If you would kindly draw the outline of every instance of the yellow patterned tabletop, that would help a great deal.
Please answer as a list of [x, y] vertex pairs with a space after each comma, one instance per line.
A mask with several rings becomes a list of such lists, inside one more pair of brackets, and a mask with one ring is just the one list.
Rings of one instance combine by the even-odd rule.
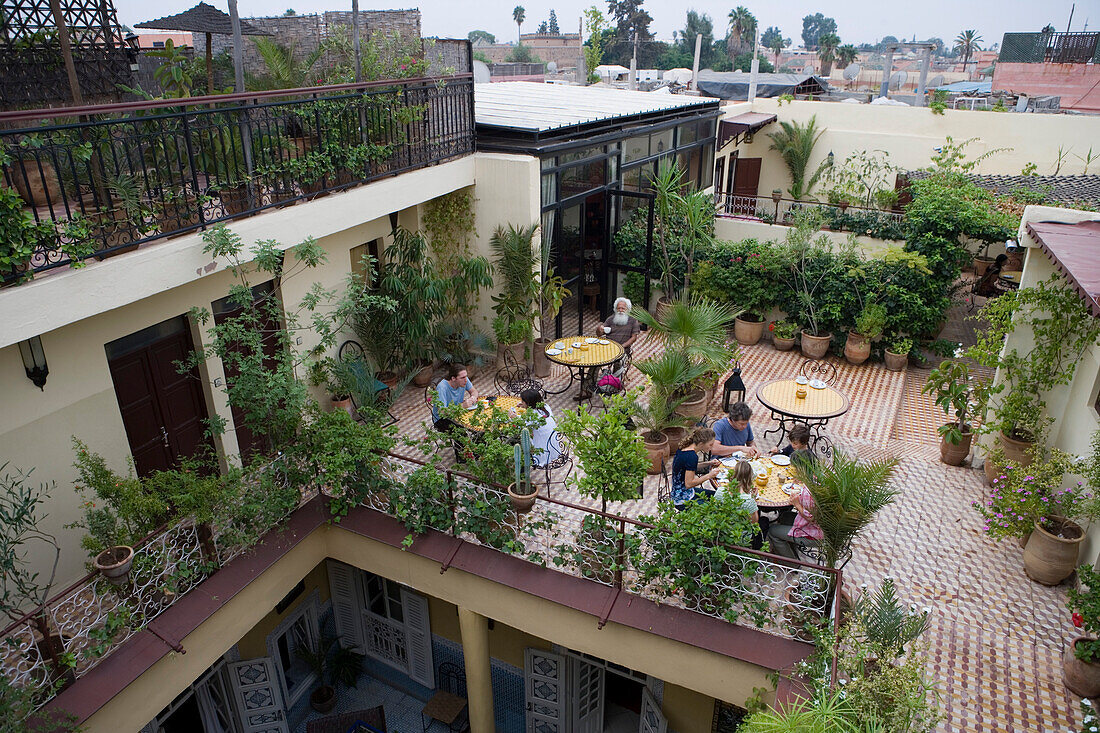
[[[547, 357], [550, 361], [567, 366], [603, 366], [611, 363], [622, 357], [624, 353], [623, 347], [615, 341], [606, 339], [608, 344], [586, 343], [586, 336], [573, 336], [555, 340], [546, 349], [564, 348], [565, 352], [557, 356], [547, 353]], [[581, 348], [573, 347], [573, 352], [571, 356], [566, 352], [575, 343], [583, 344]]]
[[[767, 455], [752, 461], [754, 468], [760, 467], [771, 466], [772, 470], [769, 476], [766, 487], [758, 489], [756, 500], [758, 505], [767, 508], [787, 507], [792, 505], [790, 496], [781, 489], [782, 485], [788, 481], [789, 466], [775, 466]], [[720, 478], [714, 482], [718, 486], [723, 486], [729, 492], [731, 483], [728, 479], [732, 477], [732, 466], [731, 475], [724, 480]]]
[[[479, 416], [487, 412], [484, 408], [486, 404], [485, 397], [482, 397], [477, 408], [472, 410], [467, 410], [458, 416], [458, 422], [465, 427], [479, 432], [485, 429], [476, 424], [475, 416]], [[502, 410], [506, 412], [514, 408], [526, 409], [520, 407], [522, 401], [520, 398], [508, 395], [501, 395], [496, 396], [495, 405]]]
[[770, 381], [759, 386], [757, 390], [757, 399], [768, 408], [784, 415], [809, 419], [827, 419], [844, 414], [850, 408], [847, 396], [830, 386], [818, 390], [806, 385], [806, 395], [803, 399], [796, 396], [797, 381], [791, 378]]

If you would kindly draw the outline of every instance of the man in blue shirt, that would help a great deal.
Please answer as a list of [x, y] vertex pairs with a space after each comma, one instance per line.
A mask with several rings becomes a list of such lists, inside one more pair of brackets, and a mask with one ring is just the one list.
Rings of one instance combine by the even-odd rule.
[[745, 402], [738, 402], [731, 405], [727, 417], [718, 420], [713, 427], [716, 437], [716, 441], [711, 451], [712, 455], [722, 457], [731, 455], [736, 452], [741, 452], [748, 458], [754, 458], [760, 453], [754, 446], [755, 441], [752, 429], [749, 423], [752, 413], [751, 409]]
[[446, 432], [457, 426], [454, 422], [446, 418], [441, 418], [439, 414], [440, 405], [444, 407], [454, 404], [461, 404], [465, 407], [471, 407], [475, 405], [479, 396], [478, 392], [468, 377], [468, 373], [463, 364], [448, 364], [445, 378], [437, 384], [437, 397], [432, 404], [432, 413], [435, 429]]

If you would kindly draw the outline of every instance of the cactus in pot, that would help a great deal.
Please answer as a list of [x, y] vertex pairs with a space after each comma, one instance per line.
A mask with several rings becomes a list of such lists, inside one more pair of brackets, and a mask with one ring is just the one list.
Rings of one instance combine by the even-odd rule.
[[520, 441], [514, 448], [514, 463], [515, 481], [508, 491], [514, 507], [518, 513], [526, 513], [530, 511], [534, 504], [538, 489], [532, 483], [531, 438], [530, 431], [525, 427], [521, 432]]

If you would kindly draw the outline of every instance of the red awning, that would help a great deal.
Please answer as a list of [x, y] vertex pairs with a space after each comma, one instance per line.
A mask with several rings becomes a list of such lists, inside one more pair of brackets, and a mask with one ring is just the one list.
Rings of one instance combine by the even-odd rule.
[[718, 139], [718, 150], [725, 146], [730, 140], [734, 140], [739, 136], [746, 133], [752, 133], [777, 119], [775, 114], [749, 112], [738, 115], [729, 119], [720, 121]]
[[1075, 224], [1048, 222], [1029, 223], [1026, 230], [1039, 243], [1041, 248], [1086, 303], [1091, 313], [1100, 318], [1100, 221], [1089, 221]]

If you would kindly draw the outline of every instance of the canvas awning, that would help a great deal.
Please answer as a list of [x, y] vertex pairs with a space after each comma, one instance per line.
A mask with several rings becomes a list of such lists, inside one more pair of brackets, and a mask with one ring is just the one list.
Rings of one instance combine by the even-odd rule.
[[1094, 316], [1100, 317], [1100, 221], [1088, 221], [1075, 224], [1048, 222], [1029, 223], [1026, 230], [1039, 243], [1042, 250], [1066, 278], [1072, 288], [1076, 290]]
[[754, 133], [766, 125], [775, 121], [778, 117], [774, 114], [747, 112], [725, 120], [721, 120], [719, 125], [717, 146], [716, 150], [720, 150], [732, 140], [736, 143], [741, 135]]

